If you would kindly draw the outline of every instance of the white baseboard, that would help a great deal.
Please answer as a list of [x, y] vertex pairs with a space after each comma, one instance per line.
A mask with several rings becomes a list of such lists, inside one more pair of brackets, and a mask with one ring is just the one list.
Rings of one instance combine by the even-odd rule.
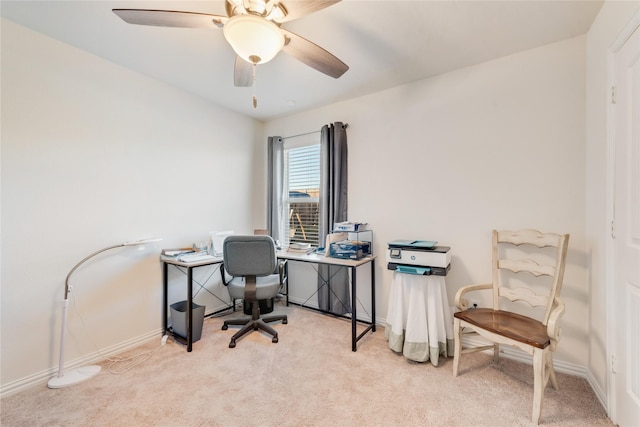
[[590, 370], [586, 369], [586, 377], [585, 377], [596, 396], [605, 410], [609, 414], [608, 400], [606, 392], [602, 389], [593, 376]]
[[[86, 365], [99, 362], [108, 357], [136, 347], [154, 339], [160, 339], [162, 332], [162, 328], [103, 349], [97, 352], [69, 361], [65, 362], [65, 370], [72, 369]], [[4, 384], [0, 388], [0, 399], [39, 384], [45, 383], [52, 377], [57, 374], [58, 368], [57, 366], [33, 374], [23, 378]]]
[[[585, 379], [588, 383], [604, 409], [607, 410], [607, 400], [606, 395], [596, 381], [592, 374], [586, 367], [562, 361], [554, 360], [554, 367], [556, 372], [577, 376]], [[501, 357], [502, 356], [508, 359], [514, 360], [531, 365], [533, 365], [533, 361], [531, 356], [515, 348], [507, 346], [500, 346]], [[490, 343], [477, 336], [468, 336], [462, 338], [462, 343], [463, 347], [475, 347], [490, 344]], [[492, 353], [492, 350], [487, 350], [488, 353]]]
[[[152, 340], [157, 339], [162, 335], [162, 328], [117, 344], [80, 358], [65, 363], [65, 369], [71, 369], [100, 361], [107, 357], [129, 350]], [[0, 386], [0, 398], [8, 396], [38, 384], [44, 383], [57, 373], [57, 366]], [[557, 372], [573, 375], [586, 379], [604, 408], [607, 409], [607, 401], [606, 394], [598, 384], [589, 370], [585, 367], [562, 361], [554, 361], [554, 366]], [[523, 352], [504, 345], [501, 350], [504, 357], [532, 365], [532, 357]], [[463, 347], [478, 346], [488, 343], [477, 337], [463, 337], [462, 343]], [[376, 324], [383, 329], [386, 323], [385, 319], [376, 318]], [[292, 302], [305, 303], [301, 300]], [[216, 310], [209, 310], [208, 314]]]
[[[154, 339], [159, 339], [162, 335], [163, 329], [158, 329], [122, 342], [87, 355], [65, 363], [65, 370], [69, 370], [89, 364], [97, 363], [108, 357], [118, 354], [136, 347]], [[0, 398], [8, 396], [38, 384], [45, 383], [58, 372], [58, 365], [50, 368], [0, 386]], [[209, 310], [204, 314], [206, 316], [216, 311], [228, 307], [224, 305], [220, 305]]]

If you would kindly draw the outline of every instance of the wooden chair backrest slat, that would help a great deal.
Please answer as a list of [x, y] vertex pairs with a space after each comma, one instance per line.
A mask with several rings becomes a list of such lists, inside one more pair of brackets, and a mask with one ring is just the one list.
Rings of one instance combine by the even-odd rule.
[[528, 272], [537, 277], [543, 275], [553, 277], [556, 270], [555, 266], [547, 265], [541, 265], [532, 260], [522, 260], [500, 259], [498, 262], [498, 269], [507, 269], [517, 273], [523, 271]]
[[548, 296], [544, 295], [539, 295], [534, 292], [528, 288], [517, 288], [513, 289], [504, 287], [499, 287], [499, 296], [504, 297], [508, 299], [513, 302], [520, 301], [526, 302], [533, 307], [546, 307], [549, 300]]
[[515, 245], [528, 244], [532, 244], [541, 248], [549, 246], [554, 247], [560, 247], [562, 238], [567, 235], [561, 235], [553, 233], [542, 233], [536, 230], [528, 229], [515, 231], [497, 231], [497, 239], [498, 243], [510, 243]]
[[[569, 234], [542, 233], [536, 230], [527, 229], [518, 231], [493, 231], [493, 308], [497, 310], [501, 309], [501, 298], [505, 298], [511, 301], [523, 301], [534, 307], [545, 307], [545, 311], [540, 321], [546, 325], [551, 311], [559, 297], [563, 280]], [[550, 262], [542, 264], [532, 259], [521, 259], [521, 253], [510, 252], [503, 247], [531, 245], [541, 249], [550, 247], [556, 250], [552, 266]], [[505, 270], [512, 274], [529, 273], [534, 277], [523, 277], [527, 286], [529, 282], [536, 282], [537, 287], [531, 287], [511, 286], [504, 278]], [[535, 280], [540, 277], [548, 278], [544, 280]]]

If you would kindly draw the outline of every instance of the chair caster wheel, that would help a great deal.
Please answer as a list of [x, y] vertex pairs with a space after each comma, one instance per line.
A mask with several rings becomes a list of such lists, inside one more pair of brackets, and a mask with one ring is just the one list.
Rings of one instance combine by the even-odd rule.
[[235, 348], [236, 346], [236, 345], [235, 341], [231, 341], [229, 344], [229, 348]]
[[276, 336], [272, 338], [272, 343], [278, 343], [278, 337]]
[[283, 319], [282, 322], [282, 324], [287, 324], [288, 322], [288, 320], [287, 319]]
[[229, 329], [228, 328], [228, 325], [223, 324], [222, 328], [220, 329], [225, 330]]

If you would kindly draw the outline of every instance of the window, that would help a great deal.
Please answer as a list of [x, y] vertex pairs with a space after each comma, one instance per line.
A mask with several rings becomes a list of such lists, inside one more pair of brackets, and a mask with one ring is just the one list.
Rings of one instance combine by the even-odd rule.
[[318, 246], [320, 173], [320, 143], [309, 145], [289, 147], [285, 144], [284, 156], [285, 160], [285, 178], [288, 190], [287, 206], [288, 214], [288, 233], [282, 233], [287, 237], [289, 242], [309, 243], [313, 246]]

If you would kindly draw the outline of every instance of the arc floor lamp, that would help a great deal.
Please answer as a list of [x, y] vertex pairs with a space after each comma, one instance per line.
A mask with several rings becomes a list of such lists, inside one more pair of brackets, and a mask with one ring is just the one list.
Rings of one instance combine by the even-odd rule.
[[60, 349], [60, 353], [58, 374], [49, 380], [48, 385], [49, 388], [62, 388], [74, 385], [90, 378], [94, 376], [100, 372], [101, 367], [97, 365], [88, 365], [70, 370], [65, 372], [64, 367], [64, 356], [66, 332], [66, 328], [69, 300], [69, 295], [71, 291], [69, 280], [73, 273], [84, 263], [95, 256], [106, 251], [117, 248], [127, 246], [137, 246], [160, 241], [162, 238], [150, 238], [141, 240], [122, 243], [101, 249], [89, 255], [76, 264], [70, 271], [66, 277], [65, 284], [65, 295], [63, 305], [63, 311], [61, 331]]

